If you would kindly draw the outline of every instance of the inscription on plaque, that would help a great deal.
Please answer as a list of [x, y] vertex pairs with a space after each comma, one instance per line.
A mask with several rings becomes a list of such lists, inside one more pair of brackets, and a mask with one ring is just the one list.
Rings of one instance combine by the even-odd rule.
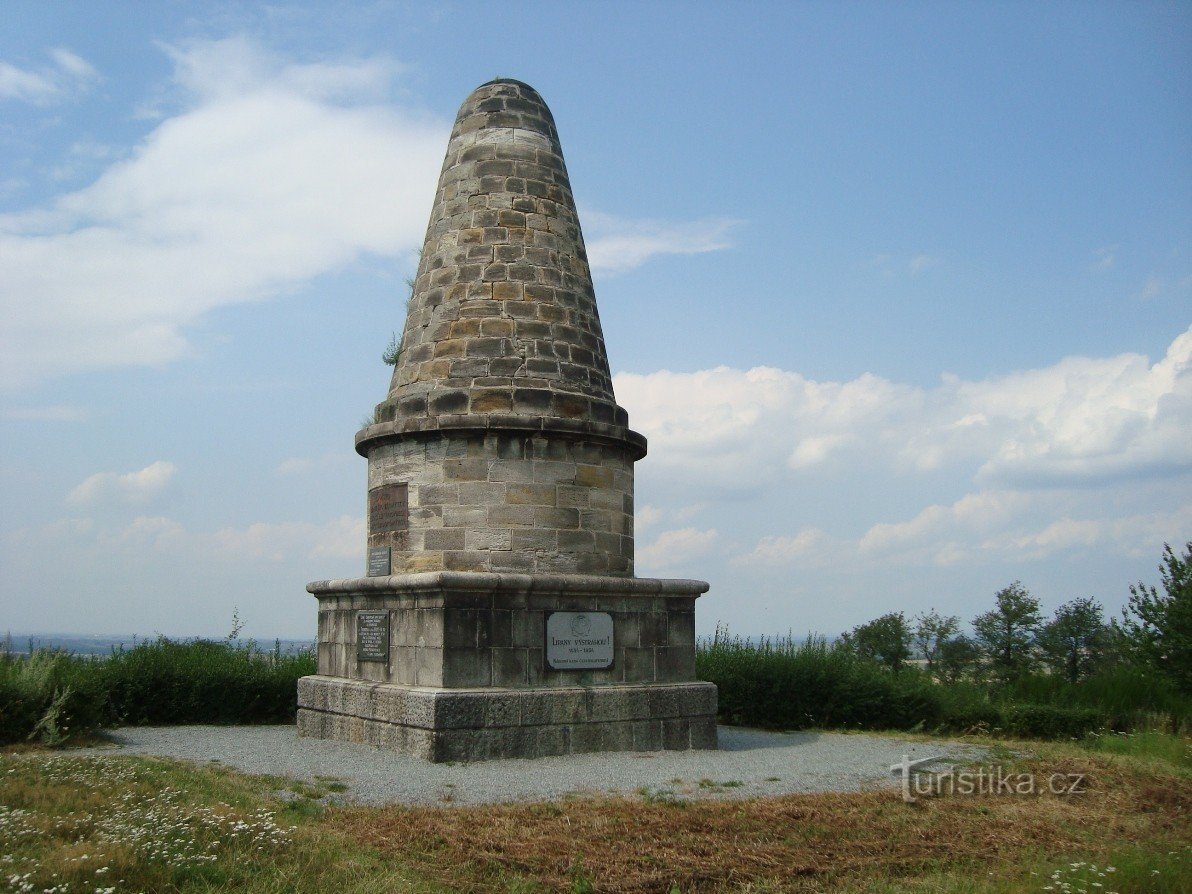
[[386, 576], [391, 574], [391, 547], [373, 547], [368, 550], [368, 559], [367, 576], [371, 577], [376, 576]]
[[409, 531], [408, 483], [395, 483], [380, 486], [369, 490], [369, 535]]
[[552, 612], [546, 618], [546, 661], [548, 668], [565, 670], [604, 669], [612, 666], [614, 658], [613, 621], [611, 614], [600, 612]]
[[389, 648], [390, 630], [389, 611], [361, 611], [356, 614], [357, 661], [378, 661], [387, 662], [389, 657]]

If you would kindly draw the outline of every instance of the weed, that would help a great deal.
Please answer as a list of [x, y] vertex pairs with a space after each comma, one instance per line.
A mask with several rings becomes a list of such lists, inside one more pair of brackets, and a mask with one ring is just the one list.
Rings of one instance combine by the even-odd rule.
[[677, 796], [673, 790], [660, 788], [652, 789], [647, 786], [643, 786], [636, 791], [646, 803], [678, 808], [685, 808], [688, 802]]

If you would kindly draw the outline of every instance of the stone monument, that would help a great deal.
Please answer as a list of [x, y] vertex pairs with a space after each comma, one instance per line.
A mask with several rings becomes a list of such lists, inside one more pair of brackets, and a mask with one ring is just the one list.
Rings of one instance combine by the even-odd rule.
[[356, 434], [356, 449], [368, 462], [367, 577], [311, 583], [306, 589], [318, 599], [318, 674], [298, 681], [300, 735], [363, 742], [439, 761], [530, 757], [592, 751], [716, 748], [716, 686], [695, 680], [694, 600], [709, 588], [701, 581], [634, 578], [633, 465], [646, 454], [646, 438], [628, 428], [627, 412], [616, 404], [583, 240], [552, 114], [534, 88], [500, 78], [476, 89], [460, 108], [448, 146], [388, 395], [376, 408], [375, 421]]

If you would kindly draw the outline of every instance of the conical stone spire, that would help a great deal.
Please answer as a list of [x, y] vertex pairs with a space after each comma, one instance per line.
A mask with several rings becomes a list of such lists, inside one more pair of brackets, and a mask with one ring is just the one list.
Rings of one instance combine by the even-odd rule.
[[393, 573], [433, 570], [558, 572], [631, 576], [633, 571], [633, 463], [646, 454], [646, 438], [628, 429], [627, 413], [616, 404], [585, 248], [553, 117], [538, 93], [522, 82], [500, 79], [478, 87], [463, 103], [451, 134], [387, 399], [377, 406], [376, 421], [356, 434], [357, 451], [369, 459], [369, 548], [391, 548]]
[[503, 78], [481, 86], [468, 97], [457, 115], [440, 178], [388, 397], [378, 408], [377, 419], [395, 424], [398, 431], [422, 431], [446, 427], [526, 427], [598, 432], [631, 442], [644, 455], [645, 439], [626, 430], [627, 413], [616, 405], [584, 243], [555, 125], [550, 111], [533, 87]]

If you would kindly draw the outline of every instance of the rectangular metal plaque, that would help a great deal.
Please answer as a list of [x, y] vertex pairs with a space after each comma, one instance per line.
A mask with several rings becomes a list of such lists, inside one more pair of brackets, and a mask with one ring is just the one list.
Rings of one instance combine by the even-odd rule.
[[548, 615], [546, 621], [546, 663], [549, 668], [566, 670], [605, 669], [612, 666], [614, 658], [613, 622], [611, 614], [600, 612], [553, 612]]
[[373, 547], [368, 549], [367, 577], [391, 575], [391, 547]]
[[408, 483], [395, 483], [378, 486], [369, 491], [368, 507], [369, 511], [369, 535], [409, 531]]
[[356, 614], [357, 661], [378, 661], [387, 662], [389, 657], [390, 623], [388, 611], [361, 611]]

